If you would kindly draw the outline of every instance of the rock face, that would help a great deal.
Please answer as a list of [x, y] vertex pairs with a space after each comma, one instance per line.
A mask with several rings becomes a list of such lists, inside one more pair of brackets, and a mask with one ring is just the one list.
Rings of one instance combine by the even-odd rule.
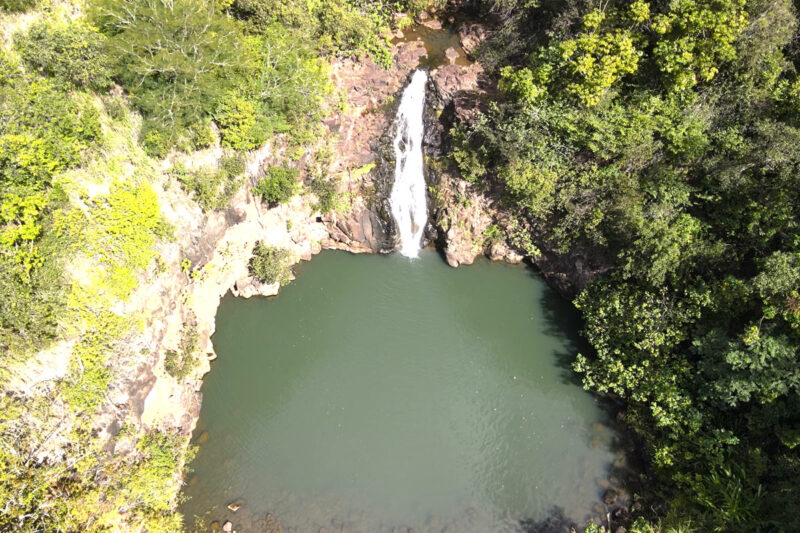
[[[528, 259], [538, 267], [551, 285], [564, 296], [571, 297], [588, 285], [590, 280], [609, 269], [612, 259], [599, 256], [595, 250], [585, 249], [578, 245], [572, 247], [568, 253], [561, 253], [555, 245], [538, 236], [547, 234], [546, 228], [533, 225], [504, 210], [500, 203], [503, 190], [493, 190], [465, 182], [445, 160], [435, 165], [428, 182], [437, 190], [433, 198], [433, 223], [438, 232], [437, 241], [451, 267], [471, 263], [478, 255], [484, 254], [491, 259], [515, 263]], [[429, 159], [435, 163], [451, 148], [448, 133], [455, 123], [470, 123], [494, 96], [496, 88], [478, 63], [467, 65], [445, 65], [431, 72], [430, 102], [435, 112], [426, 122], [426, 151]], [[489, 36], [486, 27], [479, 23], [468, 23], [461, 26], [459, 34], [462, 45], [467, 52], [472, 52]], [[525, 239], [515, 238], [515, 235], [528, 235]]]
[[346, 92], [348, 99], [347, 109], [326, 119], [325, 124], [330, 136], [339, 135], [332, 148], [338, 156], [329, 170], [329, 174], [340, 181], [341, 192], [349, 195], [353, 200], [349, 213], [345, 216], [335, 213], [322, 217], [330, 235], [324, 243], [324, 247], [369, 252], [387, 252], [394, 248], [396, 237], [388, 202], [393, 176], [394, 161], [391, 150], [392, 126], [400, 92], [426, 52], [422, 41], [400, 42], [394, 48], [394, 59], [391, 67], [386, 69], [365, 58], [358, 60], [344, 60], [334, 65], [333, 79], [337, 90]]

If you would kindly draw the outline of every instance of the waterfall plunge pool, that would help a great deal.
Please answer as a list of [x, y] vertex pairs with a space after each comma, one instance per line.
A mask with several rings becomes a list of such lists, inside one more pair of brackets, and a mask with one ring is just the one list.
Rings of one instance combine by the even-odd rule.
[[[204, 382], [202, 412], [194, 439], [201, 441], [182, 507], [190, 530], [196, 514], [215, 521], [231, 520], [238, 532], [263, 531], [267, 511], [294, 531], [392, 532], [394, 528], [413, 528], [417, 531], [484, 532], [521, 531], [520, 520], [566, 519], [580, 523], [600, 502], [604, 487], [627, 467], [609, 418], [596, 402], [576, 384], [568, 366], [578, 349], [576, 315], [531, 269], [485, 261], [456, 269], [449, 268], [434, 251], [424, 250], [414, 262], [400, 256], [358, 256], [327, 250], [299, 268], [297, 280], [283, 289], [277, 298], [242, 300], [227, 295], [219, 308], [213, 340], [218, 356]], [[245, 504], [232, 514], [225, 506], [238, 499]]]

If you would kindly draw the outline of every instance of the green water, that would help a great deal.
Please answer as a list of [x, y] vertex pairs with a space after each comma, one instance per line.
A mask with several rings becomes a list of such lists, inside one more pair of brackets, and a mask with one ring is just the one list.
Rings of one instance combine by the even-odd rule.
[[[315, 533], [322, 527], [367, 532], [388, 531], [397, 526], [436, 531], [514, 531], [519, 518], [541, 519], [556, 506], [569, 518], [580, 521], [601, 496], [598, 481], [608, 476], [615, 454], [610, 450], [613, 435], [599, 406], [573, 382], [565, 365], [576, 353], [576, 318], [540, 278], [526, 268], [485, 262], [452, 270], [433, 252], [426, 251], [414, 262], [400, 256], [356, 256], [340, 252], [324, 252], [299, 268], [297, 279], [275, 298], [242, 300], [227, 296], [219, 309], [214, 344], [219, 357], [204, 380], [202, 412], [196, 435], [203, 441], [192, 465], [195, 475], [184, 492], [190, 499], [181, 509], [189, 517], [206, 513], [209, 520], [232, 519], [239, 532], [258, 530], [251, 521], [269, 511], [288, 526]], [[229, 513], [224, 505], [239, 498], [246, 502], [238, 513]]]

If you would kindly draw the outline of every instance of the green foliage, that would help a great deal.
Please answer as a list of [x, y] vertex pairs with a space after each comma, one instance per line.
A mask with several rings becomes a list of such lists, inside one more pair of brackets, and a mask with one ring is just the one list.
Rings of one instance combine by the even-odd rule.
[[346, 207], [342, 194], [338, 193], [336, 181], [328, 180], [321, 177], [317, 177], [312, 180], [309, 189], [318, 197], [318, 202], [316, 207], [321, 213], [326, 214], [336, 211], [337, 212], [343, 211]]
[[157, 197], [153, 190], [145, 183], [136, 184], [114, 182], [108, 195], [87, 199], [89, 209], [88, 216], [82, 217], [76, 212], [71, 231], [81, 233], [80, 251], [99, 261], [101, 269], [95, 273], [95, 283], [106, 288], [116, 298], [126, 298], [137, 285], [137, 274], [155, 258], [154, 245], [158, 239], [168, 237], [172, 230], [163, 219]]
[[150, 512], [156, 512], [167, 513], [171, 511], [171, 499], [168, 495], [172, 494], [172, 487], [181, 466], [181, 450], [185, 443], [186, 438], [175, 434], [155, 432], [145, 435], [137, 441], [137, 449], [142, 456], [130, 470], [129, 475], [130, 479], [124, 486], [123, 490], [127, 493], [125, 499]]
[[223, 168], [218, 169], [202, 168], [191, 171], [180, 165], [176, 165], [171, 171], [171, 175], [178, 179], [183, 189], [190, 193], [205, 211], [223, 209], [227, 207], [236, 191], [242, 182], [237, 179], [237, 175], [233, 175]]
[[109, 353], [113, 351], [118, 338], [130, 328], [128, 321], [122, 316], [106, 311], [84, 314], [85, 321], [84, 330], [80, 339], [73, 349], [72, 357], [70, 361], [69, 378], [62, 383], [61, 392], [62, 396], [74, 410], [93, 412], [105, 399], [105, 394], [112, 376], [111, 371], [107, 366]]
[[256, 106], [252, 101], [236, 96], [229, 96], [222, 101], [215, 116], [220, 127], [223, 145], [238, 150], [250, 150], [262, 145], [269, 133], [266, 125], [257, 118]]
[[60, 24], [41, 21], [32, 25], [26, 33], [15, 36], [15, 45], [25, 63], [31, 70], [47, 76], [53, 76], [64, 82], [70, 82], [78, 86], [100, 89], [106, 88], [110, 83], [110, 76], [107, 65], [110, 60], [105, 53], [105, 38], [93, 28], [82, 22], [75, 22], [68, 24]]
[[388, 52], [388, 44], [381, 35], [387, 29], [393, 13], [397, 7], [418, 9], [419, 4], [402, 6], [378, 1], [357, 2], [345, 0], [326, 0], [322, 2], [297, 2], [290, 0], [279, 1], [269, 0], [233, 0], [232, 11], [236, 16], [246, 21], [255, 32], [261, 32], [272, 24], [301, 31], [310, 37], [309, 42], [313, 42], [320, 51], [327, 54], [345, 55], [367, 53], [379, 64], [389, 66], [391, 58]]
[[20, 12], [29, 10], [37, 6], [40, 0], [0, 0], [0, 9], [9, 12]]
[[245, 173], [246, 169], [246, 158], [244, 154], [238, 153], [230, 153], [224, 155], [220, 160], [220, 166], [221, 170], [231, 177], [236, 177]]
[[[186, 438], [167, 432], [151, 432], [138, 434], [128, 425], [111, 442], [133, 448], [130, 455], [109, 454], [106, 444], [94, 438], [90, 415], [76, 415], [67, 420], [60, 411], [59, 398], [51, 393], [37, 398], [4, 395], [0, 400], [0, 452], [0, 501], [4, 502], [5, 512], [0, 513], [0, 529], [26, 532], [45, 531], [76, 531], [95, 532], [119, 529], [121, 522], [134, 527], [144, 526], [149, 531], [177, 531], [181, 529], [181, 515], [172, 512], [176, 477], [184, 463]], [[37, 456], [51, 438], [66, 432], [69, 438], [60, 449], [67, 454], [64, 460], [38, 460]]]
[[19, 355], [44, 346], [57, 335], [59, 314], [64, 307], [62, 265], [65, 244], [52, 232], [55, 216], [64, 203], [65, 195], [61, 188], [52, 186], [57, 173], [75, 166], [81, 162], [86, 152], [101, 136], [97, 111], [92, 106], [60, 89], [56, 83], [40, 78], [29, 78], [17, 68], [7, 56], [3, 56], [5, 81], [0, 86], [0, 274], [0, 349]]
[[701, 1], [682, 1], [670, 3], [668, 11], [653, 16], [652, 28], [659, 36], [653, 51], [659, 67], [672, 87], [677, 90], [685, 90], [692, 87], [699, 82], [710, 82], [719, 71], [720, 63], [733, 60], [736, 56], [735, 41], [747, 25], [747, 14], [745, 10], [746, 0]]
[[743, 0], [650, 2], [621, 0], [599, 5], [502, 2], [505, 26], [483, 47], [494, 64], [505, 101], [489, 103], [485, 112], [452, 128], [453, 160], [465, 179], [505, 192], [510, 211], [525, 223], [505, 232], [511, 242], [525, 243], [521, 235], [548, 254], [580, 257], [610, 271], [594, 280], [576, 299], [592, 350], [578, 356], [574, 366], [588, 389], [625, 402], [625, 421], [638, 433], [661, 484], [647, 497], [668, 501], [682, 516], [666, 516], [658, 525], [636, 520], [632, 531], [789, 531], [797, 521], [788, 509], [800, 494], [800, 389], [800, 259], [800, 182], [800, 101], [794, 62], [797, 25], [795, 6], [786, 0], [747, 3]]
[[93, 0], [92, 13], [97, 26], [109, 37], [109, 55], [115, 58], [114, 75], [130, 93], [133, 101], [151, 123], [151, 127], [143, 133], [146, 147], [155, 155], [163, 155], [165, 146], [173, 146], [191, 125], [214, 113], [226, 92], [234, 86], [249, 58], [242, 54], [242, 37], [236, 25], [217, 8], [217, 4], [212, 0]]
[[291, 278], [291, 257], [288, 250], [266, 246], [260, 242], [256, 244], [253, 251], [253, 255], [249, 263], [249, 271], [254, 277], [263, 283], [271, 284], [276, 283], [283, 285], [287, 284]]
[[45, 79], [30, 79], [18, 78], [12, 83], [0, 87], [0, 184], [4, 189], [10, 187], [30, 187], [38, 189], [49, 186], [54, 173], [78, 165], [85, 150], [100, 137], [100, 126], [96, 109], [59, 89], [55, 83]]
[[298, 179], [299, 171], [293, 168], [282, 166], [273, 166], [268, 169], [267, 175], [261, 178], [258, 184], [254, 189], [254, 194], [259, 195], [270, 205], [275, 205], [288, 202], [298, 191], [299, 187]]
[[196, 368], [199, 363], [197, 356], [198, 346], [198, 337], [195, 323], [188, 323], [184, 325], [178, 350], [168, 350], [165, 357], [164, 368], [169, 375], [179, 380], [183, 380]]

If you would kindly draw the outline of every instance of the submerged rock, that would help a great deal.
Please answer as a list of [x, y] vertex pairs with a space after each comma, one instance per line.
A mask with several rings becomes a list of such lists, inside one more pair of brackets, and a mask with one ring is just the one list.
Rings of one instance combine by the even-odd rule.
[[614, 505], [617, 501], [619, 496], [618, 492], [614, 489], [608, 489], [603, 495], [603, 502], [607, 505]]
[[237, 500], [233, 502], [232, 502], [227, 505], [227, 507], [231, 512], [235, 512], [239, 510], [244, 504], [244, 500]]
[[276, 517], [270, 513], [267, 513], [265, 520], [266, 522], [264, 528], [265, 533], [284, 533], [284, 527], [280, 521]]

